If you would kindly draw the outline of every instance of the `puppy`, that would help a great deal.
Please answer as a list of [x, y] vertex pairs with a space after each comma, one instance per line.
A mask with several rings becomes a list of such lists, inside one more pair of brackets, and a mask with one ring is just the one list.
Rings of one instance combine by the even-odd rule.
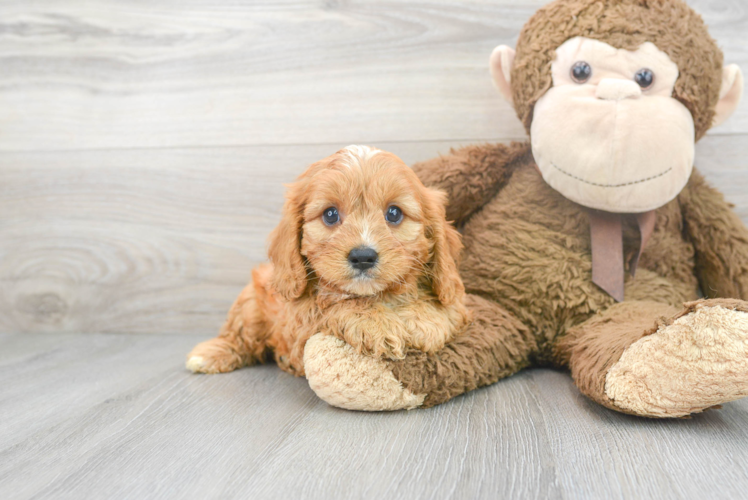
[[251, 283], [241, 292], [217, 338], [198, 344], [188, 356], [187, 366], [191, 371], [209, 373], [226, 372], [273, 357], [280, 367], [296, 375], [304, 375], [303, 353], [306, 341], [315, 333], [334, 335], [352, 346], [360, 353], [394, 359], [403, 358], [408, 347], [431, 353], [441, 348], [466, 326], [468, 315], [463, 302], [464, 288], [457, 271], [457, 261], [461, 247], [460, 235], [445, 219], [445, 194], [425, 187], [409, 167], [393, 154], [363, 146], [350, 146], [310, 166], [288, 189], [281, 222], [270, 236], [269, 255], [271, 262], [253, 270]]

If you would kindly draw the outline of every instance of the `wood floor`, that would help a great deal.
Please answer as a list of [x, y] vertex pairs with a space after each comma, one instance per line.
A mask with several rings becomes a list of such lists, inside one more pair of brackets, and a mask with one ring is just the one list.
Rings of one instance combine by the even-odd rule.
[[662, 421], [641, 419], [609, 411], [582, 397], [565, 374], [548, 370], [530, 370], [432, 409], [390, 413], [360, 413], [331, 408], [316, 397], [303, 378], [295, 378], [269, 364], [224, 375], [199, 377], [183, 371], [183, 354], [199, 337], [183, 335], [162, 335], [38, 333], [1, 335], [0, 369], [3, 431], [0, 435], [0, 498], [9, 498], [477, 498], [664, 498], [743, 498], [748, 478], [748, 400], [732, 403], [689, 420]]
[[[579, 394], [565, 373], [533, 369], [430, 410], [381, 414], [348, 413], [322, 404], [305, 383], [269, 365], [214, 377], [192, 376], [183, 369], [183, 356], [194, 343], [214, 335], [253, 266], [265, 260], [265, 238], [278, 221], [284, 186], [311, 163], [350, 143], [365, 143], [393, 151], [410, 164], [464, 144], [525, 138], [521, 125], [490, 84], [487, 56], [498, 43], [513, 44], [522, 25], [544, 0], [307, 1], [173, 0], [6, 0], [0, 8], [0, 498], [686, 498], [744, 498], [748, 480], [748, 400], [686, 420], [663, 422], [626, 417], [593, 405]], [[698, 143], [696, 164], [748, 220], [748, 98], [732, 118]], [[748, 4], [741, 0], [692, 0], [730, 61], [748, 73]]]

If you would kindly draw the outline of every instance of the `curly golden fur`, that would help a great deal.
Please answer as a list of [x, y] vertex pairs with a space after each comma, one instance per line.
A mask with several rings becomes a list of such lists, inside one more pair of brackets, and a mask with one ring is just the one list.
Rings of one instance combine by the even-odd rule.
[[[464, 302], [464, 288], [457, 270], [457, 262], [461, 248], [459, 233], [445, 220], [445, 194], [425, 187], [409, 167], [393, 154], [362, 146], [350, 146], [310, 166], [288, 189], [282, 220], [270, 237], [269, 254], [271, 262], [253, 270], [253, 279], [236, 300], [218, 337], [196, 346], [188, 356], [187, 367], [194, 371], [212, 373], [229, 371], [266, 359], [271, 353], [281, 368], [297, 375], [304, 375], [303, 355], [305, 342], [314, 334], [321, 332], [339, 337], [361, 353], [395, 359], [403, 358], [407, 349], [436, 352], [461, 331], [469, 319]], [[369, 269], [357, 269], [349, 258], [350, 251], [363, 247], [376, 250], [376, 263]], [[401, 221], [394, 223], [386, 219], [387, 209], [394, 205], [403, 213]], [[331, 207], [337, 209], [338, 219], [333, 224], [322, 217]]]

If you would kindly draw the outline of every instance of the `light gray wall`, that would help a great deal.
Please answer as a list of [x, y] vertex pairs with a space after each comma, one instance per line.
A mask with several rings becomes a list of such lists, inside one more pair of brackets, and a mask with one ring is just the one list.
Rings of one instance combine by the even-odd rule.
[[[543, 1], [430, 1], [420, 3], [356, 1], [238, 2], [229, 0], [89, 1], [13, 1], [0, 3], [0, 332], [50, 331], [214, 334], [253, 266], [265, 259], [265, 239], [279, 218], [283, 187], [312, 162], [350, 143], [365, 143], [391, 150], [409, 162], [425, 159], [464, 143], [524, 138], [524, 132], [512, 110], [492, 87], [486, 66], [491, 49], [500, 43], [513, 44], [522, 25]], [[748, 220], [748, 104], [744, 103], [733, 118], [699, 143], [697, 164], [733, 201], [744, 220]], [[704, 16], [730, 62], [736, 62], [748, 73], [748, 14], [744, 1], [691, 1]]]

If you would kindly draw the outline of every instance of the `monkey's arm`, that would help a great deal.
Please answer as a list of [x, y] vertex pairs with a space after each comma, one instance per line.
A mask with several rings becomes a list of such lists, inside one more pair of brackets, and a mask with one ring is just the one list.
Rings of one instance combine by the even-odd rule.
[[440, 404], [456, 396], [480, 387], [491, 384], [530, 365], [531, 354], [537, 352], [537, 344], [533, 332], [510, 313], [494, 302], [478, 296], [467, 294], [464, 302], [472, 314], [472, 322], [440, 350], [431, 353], [409, 348], [404, 359], [396, 361], [360, 354], [350, 345], [330, 335], [320, 334], [312, 336], [305, 346], [304, 361], [305, 373], [311, 387], [319, 397], [334, 406], [354, 410], [374, 411], [425, 408]]
[[748, 299], [748, 229], [732, 210], [733, 206], [726, 201], [721, 193], [707, 184], [701, 174], [694, 170], [686, 187], [679, 196], [684, 217], [685, 229], [696, 250], [696, 270], [704, 295], [710, 298], [714, 297]]
[[532, 160], [530, 145], [526, 142], [513, 142], [509, 144], [497, 144], [469, 146], [456, 150], [451, 150], [449, 155], [442, 156], [413, 165], [413, 169], [425, 185], [443, 190], [448, 194], [448, 202], [445, 216], [458, 227], [472, 214], [479, 209], [495, 195], [508, 180], [515, 167]]

